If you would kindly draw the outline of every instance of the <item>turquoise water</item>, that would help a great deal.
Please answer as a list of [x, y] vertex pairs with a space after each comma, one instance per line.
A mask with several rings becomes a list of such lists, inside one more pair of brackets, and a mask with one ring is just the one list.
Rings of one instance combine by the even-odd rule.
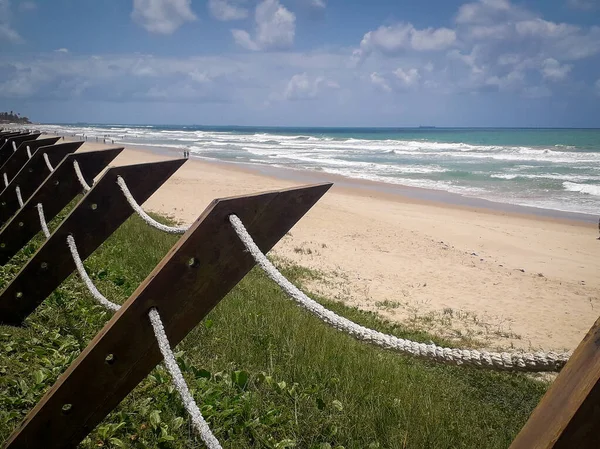
[[389, 183], [441, 190], [499, 202], [598, 215], [600, 211], [600, 129], [473, 129], [415, 128], [411, 129], [369, 128], [300, 128], [98, 125], [78, 124], [74, 125], [41, 125], [42, 130], [58, 133], [84, 135], [93, 140], [106, 138], [117, 143], [162, 147], [178, 151], [189, 150], [194, 157], [312, 170]]

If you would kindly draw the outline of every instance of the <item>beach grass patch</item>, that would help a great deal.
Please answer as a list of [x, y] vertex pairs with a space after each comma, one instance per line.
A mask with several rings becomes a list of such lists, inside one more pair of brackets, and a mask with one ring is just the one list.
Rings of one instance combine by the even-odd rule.
[[[358, 341], [330, 327], [297, 306], [258, 269], [253, 269], [175, 349], [178, 362], [201, 411], [225, 448], [428, 448], [507, 448], [547, 388], [547, 384], [527, 376], [436, 364], [400, 355]], [[94, 302], [76, 274], [71, 276], [27, 319], [23, 327], [0, 326], [0, 441], [4, 441], [112, 315]], [[204, 448], [194, 431], [166, 370], [160, 364], [79, 446], [83, 448]], [[123, 303], [179, 238], [148, 227], [135, 215], [116, 231], [84, 264], [99, 290], [112, 302]], [[324, 298], [314, 298], [327, 307], [363, 325], [404, 338], [449, 345], [449, 341], [381, 319], [374, 313], [364, 312]], [[43, 239], [38, 237], [0, 271], [0, 284], [6, 285]], [[285, 275], [296, 284], [317, 274], [291, 263], [281, 263]]]

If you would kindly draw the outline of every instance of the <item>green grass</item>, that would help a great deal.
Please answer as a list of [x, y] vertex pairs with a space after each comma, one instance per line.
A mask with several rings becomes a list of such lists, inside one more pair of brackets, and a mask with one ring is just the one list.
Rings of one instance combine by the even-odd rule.
[[[523, 376], [433, 364], [402, 356], [357, 341], [327, 326], [289, 301], [269, 279], [255, 268], [178, 347], [178, 360], [192, 391], [214, 433], [226, 448], [507, 448], [546, 389], [545, 384]], [[94, 303], [77, 276], [72, 276], [31, 315], [23, 328], [0, 326], [0, 441], [4, 441], [57, 378], [102, 327], [111, 314]], [[160, 448], [204, 448], [192, 430], [188, 418], [164, 368], [158, 366], [80, 446], [84, 448], [111, 447]], [[99, 289], [112, 301], [123, 303], [178, 238], [149, 228], [134, 216], [85, 262]], [[383, 321], [376, 316], [317, 297], [324, 305], [362, 324], [403, 337], [448, 344], [442, 340]], [[0, 285], [10, 280], [42, 239], [38, 237], [0, 271]], [[296, 284], [313, 275], [309, 270], [284, 263], [284, 273]]]

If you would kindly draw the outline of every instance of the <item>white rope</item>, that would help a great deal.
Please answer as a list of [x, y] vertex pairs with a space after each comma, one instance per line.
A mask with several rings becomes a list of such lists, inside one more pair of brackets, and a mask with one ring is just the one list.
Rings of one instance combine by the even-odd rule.
[[75, 160], [74, 159], [73, 164], [73, 165], [77, 178], [79, 181], [84, 190], [84, 191], [88, 192], [91, 188], [88, 184], [84, 178], [79, 165], [77, 161]]
[[51, 173], [52, 171], [53, 173], [54, 169], [51, 164], [49, 159], [47, 153], [43, 153], [43, 157], [48, 168]]
[[186, 232], [190, 227], [173, 227], [162, 224], [158, 222], [149, 216], [134, 199], [125, 182], [122, 177], [118, 176], [117, 178], [117, 182], [129, 204], [140, 217], [149, 225], [155, 228], [168, 233], [175, 234], [182, 234]]
[[38, 202], [37, 206], [38, 212], [41, 228], [46, 238], [49, 239], [51, 234], [50, 233], [46, 222], [42, 204]]
[[236, 233], [248, 251], [263, 270], [274, 281], [293, 299], [301, 306], [332, 326], [349, 334], [358, 339], [370, 342], [379, 346], [426, 359], [458, 365], [469, 365], [500, 370], [538, 372], [560, 370], [568, 360], [569, 354], [559, 354], [552, 352], [522, 353], [492, 352], [462, 349], [445, 348], [433, 344], [427, 344], [408, 340], [389, 335], [364, 327], [334, 313], [308, 297], [300, 290], [282, 275], [261, 251], [255, 243], [239, 218], [234, 215], [230, 215], [229, 219]]
[[26, 146], [26, 148], [27, 154], [29, 159], [31, 159], [32, 155], [30, 148], [30, 146]]
[[88, 290], [97, 301], [106, 308], [116, 312], [120, 307], [120, 306], [106, 299], [97, 289], [88, 275], [78, 253], [75, 241], [72, 235], [67, 236], [67, 242], [75, 264], [79, 274]]
[[12, 141], [13, 151], [14, 152], [18, 151], [17, 150], [17, 146], [15, 141]]
[[149, 312], [149, 317], [162, 355], [164, 359], [165, 365], [171, 376], [175, 387], [180, 395], [183, 403], [192, 420], [193, 425], [208, 448], [209, 449], [221, 449], [221, 445], [212, 433], [208, 425], [204, 419], [193, 397], [190, 392], [177, 363], [166, 334], [158, 311], [153, 307]]
[[20, 208], [22, 208], [24, 204], [21, 194], [20, 187], [18, 186], [16, 186], [16, 190], [15, 188], [17, 198]]
[[[192, 420], [194, 426], [209, 449], [223, 449], [212, 433], [193, 398], [178, 366], [167, 337], [158, 311], [153, 307], [149, 312], [149, 316], [165, 365], [171, 376], [175, 387], [179, 393], [183, 403]], [[88, 290], [97, 301], [106, 308], [115, 311], [119, 310], [121, 306], [111, 302], [102, 295], [97, 289], [88, 275], [78, 253], [74, 238], [69, 234], [67, 241], [70, 250], [80, 276], [83, 280]], [[37, 206], [40, 208], [41, 204]]]
[[8, 187], [9, 182], [6, 174], [7, 173], [3, 173], [3, 178], [5, 186], [6, 187]]

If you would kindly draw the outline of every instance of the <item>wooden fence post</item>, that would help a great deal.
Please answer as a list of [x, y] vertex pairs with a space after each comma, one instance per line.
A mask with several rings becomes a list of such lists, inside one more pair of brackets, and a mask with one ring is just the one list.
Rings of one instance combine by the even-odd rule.
[[[48, 449], [74, 447], [143, 379], [162, 359], [148, 316], [148, 310], [157, 307], [172, 346], [176, 346], [248, 272], [254, 266], [254, 259], [247, 253], [228, 220], [230, 213], [239, 216], [262, 251], [267, 252], [319, 199], [330, 188], [331, 184], [319, 185], [214, 201], [184, 235], [34, 408], [5, 444], [6, 449], [32, 448], [42, 446]], [[61, 243], [66, 253], [66, 234], [62, 234]], [[61, 412], [68, 403], [70, 414]], [[105, 362], [110, 354], [113, 364]]]
[[178, 159], [166, 161], [110, 168], [86, 195], [43, 245], [39, 249], [0, 295], [0, 323], [18, 325], [75, 270], [75, 265], [66, 243], [67, 235], [74, 235], [81, 258], [85, 259], [117, 229], [133, 212], [117, 183], [117, 177], [122, 176], [127, 182], [133, 196], [140, 203], [146, 201], [187, 159]]
[[591, 328], [558, 376], [554, 381], [510, 447], [510, 449], [599, 449], [600, 443], [600, 317]]
[[57, 137], [52, 137], [52, 138], [32, 140], [33, 141], [26, 141], [20, 144], [18, 148], [0, 168], [0, 173], [6, 173], [9, 183], [25, 164], [28, 161], [29, 157], [27, 153], [27, 146], [29, 146], [32, 156], [40, 147], [53, 145], [60, 139]]
[[0, 194], [0, 223], [4, 223], [20, 209], [20, 205], [17, 200], [16, 191], [16, 187], [19, 187], [23, 201], [27, 201], [28, 199], [44, 180], [50, 175], [50, 171], [46, 164], [43, 155], [47, 154], [49, 160], [53, 167], [59, 164], [60, 162], [67, 154], [75, 152], [84, 142], [70, 142], [68, 143], [55, 145], [41, 148], [34, 154]]
[[0, 148], [0, 166], [4, 164], [12, 154], [14, 151], [12, 143], [14, 142], [17, 147], [24, 141], [35, 140], [42, 134], [38, 132], [30, 134], [28, 133], [24, 133], [8, 138], [5, 142]]
[[11, 131], [13, 130], [5, 130], [0, 133], [0, 141], [0, 145], [4, 144], [3, 140], [11, 136], [21, 134], [21, 132]]
[[120, 147], [111, 149], [68, 154], [25, 203], [23, 207], [6, 224], [0, 231], [0, 265], [4, 265], [29, 241], [41, 230], [40, 225], [37, 204], [42, 204], [46, 220], [49, 222], [81, 192], [82, 188], [74, 172], [73, 162], [77, 161], [89, 185], [93, 184], [93, 179], [124, 149]]

